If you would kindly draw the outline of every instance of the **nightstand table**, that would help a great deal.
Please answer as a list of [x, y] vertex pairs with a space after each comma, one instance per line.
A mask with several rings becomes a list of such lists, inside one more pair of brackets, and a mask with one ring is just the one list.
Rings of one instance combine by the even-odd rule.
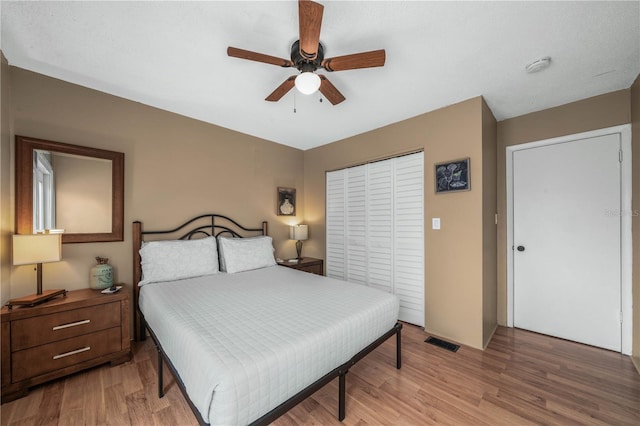
[[301, 259], [299, 259], [297, 263], [291, 263], [286, 260], [277, 264], [287, 267], [319, 275], [324, 275], [323, 259], [314, 258], [308, 257], [304, 257]]
[[102, 294], [99, 290], [83, 289], [82, 290], [67, 291], [67, 295], [32, 307], [15, 307], [11, 310], [4, 306], [1, 311], [1, 394], [3, 403], [25, 396], [28, 392], [30, 387], [108, 362], [114, 365], [131, 360], [129, 294], [125, 291], [109, 294]]

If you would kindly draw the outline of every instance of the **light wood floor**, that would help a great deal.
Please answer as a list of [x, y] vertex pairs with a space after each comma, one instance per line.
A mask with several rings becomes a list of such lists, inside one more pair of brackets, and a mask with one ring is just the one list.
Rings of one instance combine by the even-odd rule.
[[[430, 424], [483, 425], [566, 424], [640, 425], [640, 377], [628, 358], [615, 353], [519, 330], [499, 328], [485, 352], [462, 346], [456, 354], [424, 343], [426, 336], [419, 328], [406, 325], [403, 330], [403, 368], [395, 370], [395, 339], [391, 339], [358, 363], [347, 375], [347, 410], [346, 425], [419, 425]], [[166, 397], [158, 400], [156, 390], [156, 355], [151, 339], [134, 346], [134, 360], [116, 367], [104, 366], [35, 388], [28, 396], [1, 406], [2, 425], [197, 425], [196, 421], [169, 372], [165, 373]], [[337, 425], [337, 379], [277, 420], [276, 425], [310, 424]]]

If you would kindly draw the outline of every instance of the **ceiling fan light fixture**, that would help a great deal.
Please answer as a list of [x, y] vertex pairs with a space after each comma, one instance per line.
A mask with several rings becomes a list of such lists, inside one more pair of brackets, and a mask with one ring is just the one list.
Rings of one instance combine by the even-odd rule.
[[299, 92], [303, 94], [308, 95], [315, 93], [320, 87], [321, 81], [319, 76], [312, 72], [302, 72], [296, 77], [295, 82], [295, 86]]

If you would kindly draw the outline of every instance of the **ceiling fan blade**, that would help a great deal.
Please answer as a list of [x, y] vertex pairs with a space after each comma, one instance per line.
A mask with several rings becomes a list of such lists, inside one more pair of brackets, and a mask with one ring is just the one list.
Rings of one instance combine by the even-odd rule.
[[274, 102], [278, 101], [287, 93], [294, 87], [295, 83], [296, 76], [291, 76], [286, 80], [271, 93], [265, 100], [268, 101]]
[[317, 58], [317, 54], [324, 6], [309, 0], [299, 0], [299, 27], [300, 53], [304, 58], [312, 60]]
[[321, 84], [319, 90], [332, 104], [332, 105], [336, 105], [340, 103], [346, 99], [327, 78], [323, 75], [319, 75], [321, 80]]
[[294, 65], [292, 61], [268, 55], [250, 51], [232, 47], [228, 47], [227, 52], [228, 56], [233, 57], [271, 64], [283, 67], [290, 67]]
[[347, 55], [331, 58], [323, 59], [321, 66], [328, 71], [339, 71], [363, 68], [378, 67], [385, 65], [386, 55], [385, 50], [378, 50]]

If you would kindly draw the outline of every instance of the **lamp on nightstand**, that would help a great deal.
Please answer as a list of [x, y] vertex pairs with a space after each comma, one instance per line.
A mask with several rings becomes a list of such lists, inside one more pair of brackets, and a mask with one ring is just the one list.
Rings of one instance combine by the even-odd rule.
[[297, 240], [296, 244], [297, 256], [298, 260], [302, 258], [301, 253], [303, 241], [308, 239], [308, 225], [295, 225], [290, 227], [290, 233], [289, 240]]
[[43, 292], [42, 287], [42, 263], [56, 262], [61, 260], [61, 234], [38, 234], [34, 235], [13, 235], [12, 245], [13, 249], [13, 265], [17, 265], [36, 264], [37, 276], [37, 290], [36, 294], [10, 300], [6, 305], [10, 308], [15, 305], [24, 305], [31, 306], [46, 301], [59, 295], [66, 294], [66, 290], [62, 289], [48, 290]]

